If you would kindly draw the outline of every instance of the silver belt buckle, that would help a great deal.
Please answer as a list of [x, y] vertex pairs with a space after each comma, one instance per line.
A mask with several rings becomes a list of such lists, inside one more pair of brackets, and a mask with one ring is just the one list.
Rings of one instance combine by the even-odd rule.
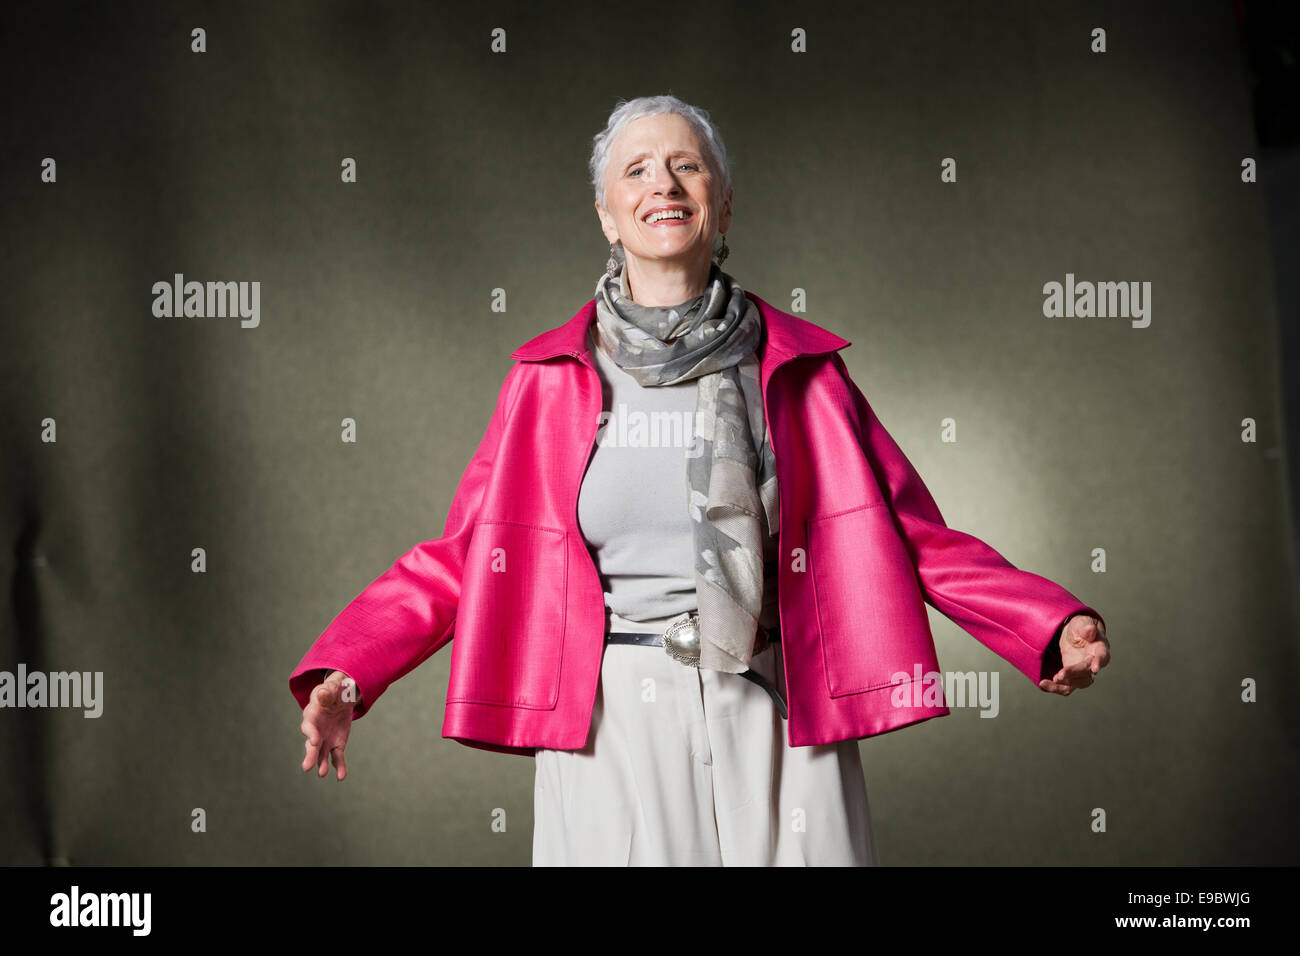
[[699, 630], [699, 618], [697, 612], [687, 612], [685, 617], [670, 624], [664, 631], [662, 643], [665, 651], [675, 661], [688, 666], [699, 668], [701, 642]]

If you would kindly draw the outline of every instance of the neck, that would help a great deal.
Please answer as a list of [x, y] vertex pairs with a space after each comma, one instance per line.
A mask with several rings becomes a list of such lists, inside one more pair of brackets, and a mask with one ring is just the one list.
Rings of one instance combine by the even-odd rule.
[[702, 294], [707, 287], [712, 265], [711, 251], [707, 247], [692, 259], [655, 260], [626, 255], [627, 270], [625, 278], [628, 286], [625, 292], [638, 305], [662, 307], [677, 305]]

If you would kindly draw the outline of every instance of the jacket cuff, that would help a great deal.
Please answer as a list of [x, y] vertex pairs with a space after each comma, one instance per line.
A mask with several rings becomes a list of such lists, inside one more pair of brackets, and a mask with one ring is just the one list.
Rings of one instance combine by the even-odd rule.
[[1048, 643], [1043, 653], [1040, 676], [1039, 680], [1051, 680], [1063, 665], [1063, 661], [1059, 645], [1059, 640], [1065, 624], [1073, 614], [1072, 614], [1059, 624], [1051, 639]]
[[340, 665], [321, 666], [317, 662], [309, 665], [301, 664], [292, 674], [289, 681], [290, 689], [301, 709], [305, 709], [310, 700], [310, 696], [315, 687], [324, 682], [334, 670], [343, 671], [353, 682], [356, 687], [356, 699], [353, 709], [353, 719], [362, 716], [366, 710], [361, 684], [347, 667]]

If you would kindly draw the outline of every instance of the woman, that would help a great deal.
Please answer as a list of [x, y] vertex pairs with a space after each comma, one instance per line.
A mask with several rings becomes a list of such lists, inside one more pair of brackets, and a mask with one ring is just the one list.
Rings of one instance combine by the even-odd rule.
[[596, 140], [591, 162], [597, 212], [612, 253], [593, 300], [571, 320], [517, 349], [488, 430], [455, 495], [443, 537], [412, 549], [337, 616], [290, 677], [307, 738], [303, 768], [345, 777], [344, 747], [351, 725], [390, 683], [456, 636], [443, 734], [474, 747], [536, 756], [534, 864], [866, 865], [878, 862], [857, 740], [949, 712], [933, 686], [937, 663], [922, 600], [927, 600], [1048, 691], [1064, 695], [1091, 684], [1110, 656], [1101, 616], [1054, 583], [1013, 567], [985, 543], [946, 526], [924, 485], [875, 417], [837, 353], [848, 341], [770, 306], [722, 270], [733, 199], [726, 148], [706, 113], [668, 95], [621, 102]]

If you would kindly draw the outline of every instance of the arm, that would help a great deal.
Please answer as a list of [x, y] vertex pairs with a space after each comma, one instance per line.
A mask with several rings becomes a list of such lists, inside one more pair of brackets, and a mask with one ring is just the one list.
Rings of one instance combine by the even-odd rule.
[[1051, 676], [1062, 666], [1058, 640], [1067, 618], [1083, 612], [1104, 621], [1099, 613], [1050, 580], [1015, 567], [990, 546], [976, 537], [948, 527], [922, 479], [875, 415], [865, 397], [849, 375], [841, 355], [832, 356], [853, 397], [860, 441], [892, 508], [916, 571], [926, 601], [1036, 683]]
[[487, 481], [497, 455], [506, 420], [518, 393], [518, 361], [506, 376], [487, 430], [463, 475], [452, 500], [442, 537], [420, 543], [401, 557], [342, 610], [310, 648], [289, 679], [290, 689], [301, 707], [306, 707], [312, 690], [321, 680], [320, 671], [342, 670], [356, 682], [358, 695], [354, 718], [362, 717], [392, 682], [412, 670], [450, 640], [458, 606], [463, 565]]

